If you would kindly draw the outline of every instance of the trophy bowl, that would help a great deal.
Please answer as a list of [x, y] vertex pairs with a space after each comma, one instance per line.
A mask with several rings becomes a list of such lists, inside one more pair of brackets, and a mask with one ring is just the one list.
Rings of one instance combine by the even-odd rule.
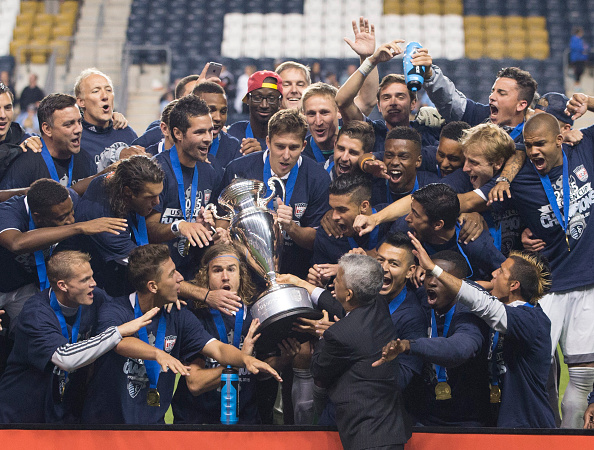
[[[230, 234], [234, 242], [244, 248], [247, 262], [256, 274], [263, 279], [268, 287], [251, 307], [252, 316], [259, 319], [260, 325], [257, 332], [262, 334], [256, 343], [256, 347], [259, 352], [268, 353], [276, 352], [278, 343], [289, 337], [294, 337], [302, 343], [312, 337], [306, 333], [292, 331], [293, 323], [300, 317], [312, 319], [321, 319], [322, 313], [314, 309], [307, 290], [296, 286], [287, 284], [279, 285], [276, 280], [276, 273], [280, 266], [280, 258], [283, 248], [283, 234], [279, 223], [267, 206], [276, 194], [276, 186], [280, 185], [283, 202], [286, 198], [283, 181], [276, 177], [270, 177], [267, 183], [261, 181], [236, 178], [220, 193], [218, 204], [231, 212], [223, 218], [209, 204], [207, 208], [213, 210], [213, 215], [218, 219], [230, 220]], [[264, 197], [267, 192], [266, 183], [272, 193], [268, 197]]]

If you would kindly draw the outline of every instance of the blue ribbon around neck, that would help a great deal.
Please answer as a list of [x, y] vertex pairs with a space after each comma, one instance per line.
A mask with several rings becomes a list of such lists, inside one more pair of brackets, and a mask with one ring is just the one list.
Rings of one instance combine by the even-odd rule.
[[522, 122], [516, 126], [509, 134], [511, 138], [515, 141], [516, 138], [522, 133], [525, 122]]
[[312, 136], [310, 140], [310, 145], [315, 158], [318, 163], [322, 163], [326, 161], [326, 159], [323, 154], [323, 153], [317, 144]]
[[194, 166], [194, 170], [191, 187], [190, 200], [191, 204], [189, 218], [186, 213], [186, 201], [183, 177], [181, 166], [176, 147], [174, 145], [170, 150], [170, 158], [172, 166], [178, 186], [178, 196], [183, 217], [187, 222], [191, 222], [193, 219], [195, 210], [198, 181], [198, 170], [197, 165]]
[[[455, 311], [456, 305], [455, 305], [445, 314], [445, 320], [443, 332], [443, 337], [447, 337], [447, 332], [448, 334], [450, 324]], [[434, 364], [435, 371], [439, 382], [443, 382], [447, 381], [447, 375], [446, 368], [438, 365]], [[439, 337], [438, 334], [435, 312], [432, 308], [431, 313], [431, 338]]]
[[215, 139], [213, 139], [212, 143], [209, 150], [209, 153], [216, 157], [219, 148], [220, 140], [220, 132]]
[[245, 132], [245, 133], [246, 138], [254, 138], [253, 130], [252, 129], [251, 124], [252, 123], [248, 122]]
[[[78, 308], [76, 318], [71, 331], [71, 336], [69, 336], [68, 330], [65, 318], [58, 302], [56, 296], [54, 292], [50, 290], [50, 305], [54, 312], [59, 322], [61, 330], [62, 335], [69, 341], [67, 342], [73, 344], [77, 342], [80, 328], [82, 307], [80, 305]], [[68, 376], [68, 372], [64, 371], [66, 380]]]
[[562, 204], [564, 212], [562, 216], [551, 181], [548, 174], [542, 175], [537, 172], [546, 195], [552, 209], [559, 223], [567, 236], [570, 205], [571, 201], [570, 194], [568, 161], [565, 153], [563, 150], [563, 173], [562, 177], [563, 187], [563, 195]]
[[[290, 205], [291, 198], [293, 193], [297, 178], [299, 169], [298, 161], [291, 170], [288, 178], [285, 185], [286, 196], [285, 197], [285, 204]], [[265, 160], [263, 174], [263, 182], [267, 185], [269, 179], [272, 175], [271, 167], [270, 162], [270, 155], [267, 155]], [[272, 206], [272, 199], [268, 206], [269, 209], [273, 209]], [[270, 192], [270, 188], [267, 187], [267, 196]]]
[[326, 170], [328, 174], [331, 174], [333, 167], [334, 169], [335, 163], [333, 159], [328, 166], [327, 165]]
[[132, 229], [135, 239], [137, 246], [147, 245], [149, 243], [145, 217], [136, 214], [137, 226], [134, 225], [133, 221], [130, 221], [130, 225]]
[[[43, 250], [38, 250], [34, 252], [34, 256], [35, 260], [37, 273], [41, 291], [50, 287], [49, 281], [47, 275], [45, 260]], [[35, 230], [36, 228], [35, 224], [32, 217], [32, 213], [29, 211], [29, 231]], [[50, 255], [51, 253], [51, 247], [50, 249]]]
[[[144, 363], [147, 375], [149, 379], [151, 389], [156, 389], [161, 370], [161, 366], [157, 361], [151, 360], [144, 360]], [[154, 347], [160, 350], [164, 350], [164, 345], [166, 329], [166, 323], [165, 312], [161, 310], [161, 316], [159, 320], [156, 338]], [[139, 329], [138, 334], [139, 338], [144, 342], [150, 345], [148, 339], [148, 334], [145, 326]], [[134, 311], [135, 318], [140, 318], [143, 314], [140, 308], [138, 296], [136, 293]]]
[[394, 314], [394, 313], [400, 306], [404, 301], [406, 297], [407, 293], [407, 288], [405, 285], [404, 287], [401, 291], [389, 304], [390, 315]]
[[[244, 308], [243, 304], [237, 312], [236, 311], [233, 339], [233, 346], [239, 349], [241, 338], [243, 326], [244, 316]], [[224, 321], [219, 310], [211, 308], [210, 311], [212, 317], [215, 323], [219, 337], [221, 342], [228, 344], [227, 331], [225, 326]]]
[[[57, 173], [54, 161], [45, 143], [42, 138], [42, 148], [41, 155], [44, 160], [51, 177], [53, 180], [59, 183], [60, 179]], [[74, 160], [74, 156], [70, 156], [70, 162], [68, 168], [68, 176], [67, 187], [71, 187], [72, 182], [73, 164]]]

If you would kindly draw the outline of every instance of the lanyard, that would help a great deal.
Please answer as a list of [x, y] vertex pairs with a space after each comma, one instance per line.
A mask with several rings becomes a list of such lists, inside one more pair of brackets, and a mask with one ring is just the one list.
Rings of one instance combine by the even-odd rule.
[[443, 178], [439, 164], [436, 164], [437, 172], [438, 176], [441, 178]]
[[178, 186], [178, 195], [181, 209], [184, 220], [191, 222], [194, 216], [195, 207], [198, 182], [198, 172], [197, 165], [194, 166], [194, 170], [191, 187], [190, 201], [191, 205], [189, 219], [186, 214], [186, 202], [184, 184], [182, 171], [176, 147], [175, 146], [170, 149], [170, 157], [173, 169]]
[[[147, 375], [149, 379], [151, 389], [156, 389], [161, 369], [160, 365], [157, 361], [151, 360], [145, 360], [144, 363]], [[164, 346], [166, 327], [166, 320], [164, 311], [161, 311], [161, 316], [159, 320], [156, 338], [154, 347], [159, 350], [163, 350]], [[146, 327], [143, 327], [138, 330], [138, 335], [141, 340], [149, 345], [148, 336]], [[136, 293], [136, 301], [134, 307], [135, 318], [139, 318], [143, 315], [139, 305], [138, 295]]]
[[312, 136], [310, 140], [310, 145], [315, 158], [318, 163], [322, 163], [326, 161], [326, 159], [323, 154], [321, 150], [317, 144]]
[[209, 153], [216, 157], [219, 148], [220, 140], [220, 134], [214, 139], [213, 140], [209, 150]]
[[[51, 178], [55, 181], [59, 183], [60, 179], [57, 173], [54, 161], [45, 143], [42, 138], [42, 147], [41, 156], [43, 157]], [[72, 181], [73, 164], [74, 156], [71, 156], [69, 165], [68, 170], [68, 174], [67, 187], [71, 187]]]
[[[50, 290], [50, 304], [59, 322], [61, 330], [62, 335], [69, 341], [67, 342], [73, 344], [77, 342], [80, 327], [81, 317], [81, 313], [82, 309], [79, 305], [77, 312], [75, 322], [72, 327], [71, 338], [69, 335], [67, 326], [66, 321], [56, 297], [55, 293]], [[64, 371], [65, 381], [68, 377], [68, 372]]]
[[[35, 260], [37, 273], [41, 291], [50, 287], [48, 278], [47, 277], [47, 272], [45, 263], [45, 259], [43, 250], [38, 250], [34, 252], [34, 256]], [[29, 230], [31, 231], [36, 229], [32, 216], [31, 212], [29, 212]], [[52, 251], [52, 247], [50, 247], [50, 255]]]
[[390, 315], [394, 314], [394, 312], [398, 309], [405, 299], [407, 294], [407, 288], [405, 285], [404, 287], [398, 295], [389, 303], [389, 307]]
[[[378, 243], [379, 229], [379, 225], [374, 228], [370, 234], [367, 250], [371, 250], [376, 248]], [[360, 247], [357, 243], [353, 237], [348, 237], [348, 241], [351, 249], [354, 249]], [[372, 214], [377, 214], [375, 208], [372, 208]]]
[[[286, 194], [285, 201], [285, 205], [290, 205], [291, 198], [293, 193], [297, 178], [299, 169], [298, 161], [291, 170], [288, 178], [285, 185]], [[267, 185], [269, 179], [272, 175], [270, 163], [270, 157], [271, 156], [267, 155], [265, 160], [263, 174], [263, 182]], [[267, 195], [270, 190], [271, 189], [267, 188]], [[269, 202], [269, 209], [271, 209]]]
[[[457, 223], [455, 227], [456, 238], [456, 242], [458, 249], [461, 254], [465, 259], [470, 270], [470, 273], [467, 278], [471, 278], [473, 275], [473, 269], [466, 254], [460, 245], [459, 240], [460, 227]], [[424, 243], [423, 246], [429, 255], [432, 255], [436, 253], [436, 251], [429, 243]]]
[[564, 215], [562, 215], [548, 174], [543, 175], [539, 174], [540, 179], [546, 195], [552, 209], [557, 219], [565, 234], [568, 251], [570, 250], [568, 233], [569, 213], [571, 202], [567, 158], [565, 153], [563, 150], [563, 172], [562, 176], [563, 188], [562, 194], [563, 192], [562, 204], [564, 211]]
[[332, 170], [333, 169], [335, 164], [335, 163], [333, 159], [330, 163], [330, 164], [327, 165], [326, 170], [328, 174], [331, 174]]
[[252, 123], [248, 122], [245, 132], [246, 139], [247, 138], [254, 138], [253, 132], [252, 129], [251, 124]]
[[145, 217], [136, 214], [137, 226], [134, 225], [133, 221], [130, 221], [130, 225], [132, 229], [136, 243], [139, 246], [145, 245], [149, 243], [148, 239], [148, 235], [146, 225]]
[[[223, 320], [220, 311], [215, 309], [210, 308], [210, 312], [212, 317], [215, 323], [219, 337], [221, 342], [228, 344], [227, 331]], [[243, 325], [244, 315], [244, 309], [243, 304], [240, 309], [236, 312], [234, 332], [233, 339], [233, 346], [239, 349], [241, 338]]]
[[488, 225], [490, 234], [493, 238], [495, 247], [501, 252], [501, 246], [502, 240], [501, 229], [500, 225], [496, 224], [495, 220], [493, 219], [492, 214], [487, 210], [483, 215], [483, 216]]
[[516, 126], [509, 134], [511, 138], [515, 141], [516, 138], [522, 133], [525, 122], [522, 122]]
[[[389, 186], [389, 182], [390, 181], [386, 180], [386, 184], [387, 200], [388, 203], [393, 203], [394, 201], [392, 197], [392, 194]], [[417, 191], [419, 188], [418, 178], [416, 176], [415, 179], [415, 183], [413, 189], [407, 194], [411, 194]]]
[[[454, 314], [456, 305], [455, 305], [445, 314], [445, 320], [443, 332], [443, 337], [446, 338], [453, 315]], [[443, 382], [447, 381], [446, 368], [438, 365], [434, 364], [435, 371], [439, 382]], [[436, 319], [435, 312], [432, 308], [431, 313], [431, 338], [439, 337], [438, 335]]]

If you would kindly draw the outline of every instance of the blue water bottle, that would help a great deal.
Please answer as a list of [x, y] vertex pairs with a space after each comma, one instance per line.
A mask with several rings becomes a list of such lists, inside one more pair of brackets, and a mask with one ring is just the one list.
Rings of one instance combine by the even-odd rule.
[[223, 370], [221, 377], [221, 415], [220, 420], [222, 424], [232, 425], [238, 423], [239, 407], [238, 395], [239, 385], [239, 380], [238, 371], [230, 367], [228, 367]]
[[412, 64], [412, 56], [416, 53], [418, 49], [422, 48], [421, 44], [417, 42], [410, 42], [406, 47], [405, 53], [403, 59], [403, 68], [405, 76], [405, 79], [408, 89], [415, 92], [422, 88], [424, 82], [425, 68], [424, 66], [416, 66]]

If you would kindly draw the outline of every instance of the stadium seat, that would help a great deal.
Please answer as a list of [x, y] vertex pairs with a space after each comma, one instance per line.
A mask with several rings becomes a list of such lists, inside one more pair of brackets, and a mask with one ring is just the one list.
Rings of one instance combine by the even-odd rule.
[[463, 18], [464, 22], [464, 29], [467, 30], [469, 29], [478, 28], [482, 29], [484, 25], [484, 20], [482, 16], [474, 15], [468, 15]]
[[441, 1], [437, 0], [425, 0], [422, 4], [420, 14], [427, 15], [441, 15], [443, 12], [443, 7]]
[[550, 54], [549, 47], [548, 43], [538, 42], [534, 42], [532, 41], [528, 43], [527, 56], [531, 58], [543, 60], [548, 58]]
[[403, 0], [402, 5], [402, 14], [409, 15], [417, 15], [421, 14], [421, 6], [419, 1], [417, 0]]
[[484, 53], [484, 49], [482, 41], [472, 40], [474, 41], [466, 41], [465, 46], [465, 51], [466, 57], [474, 59], [481, 58]]
[[503, 27], [509, 30], [512, 29], [525, 29], [526, 27], [526, 21], [525, 17], [521, 16], [513, 16], [511, 15], [504, 18]]

